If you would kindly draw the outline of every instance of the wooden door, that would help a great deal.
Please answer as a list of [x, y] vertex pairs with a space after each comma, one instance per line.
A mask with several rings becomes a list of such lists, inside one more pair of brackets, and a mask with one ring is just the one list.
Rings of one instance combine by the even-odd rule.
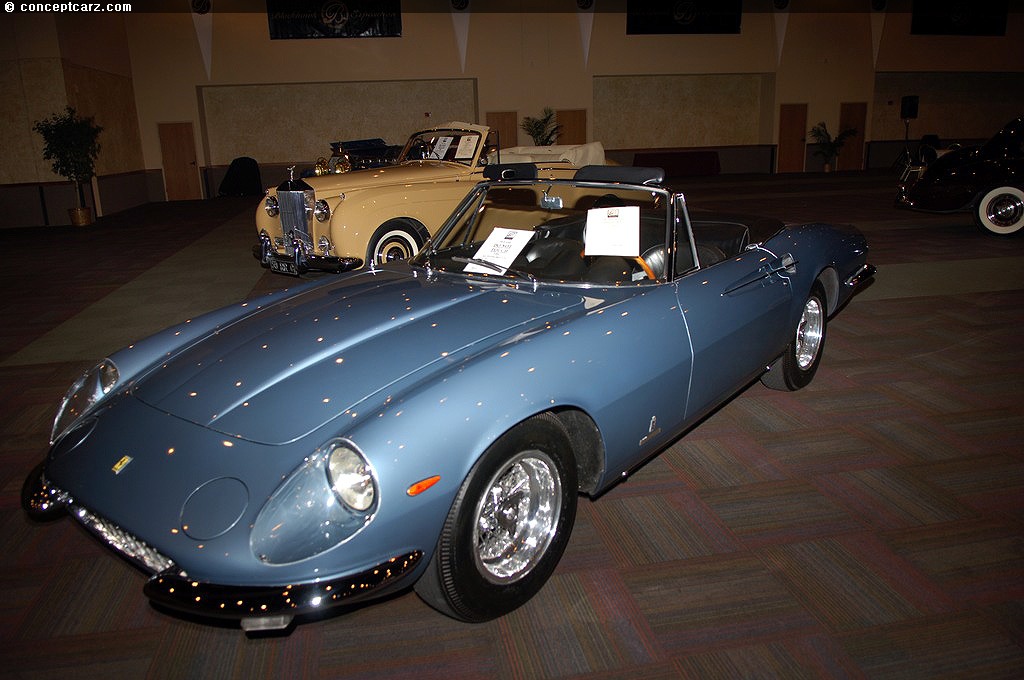
[[555, 120], [561, 127], [560, 132], [556, 140], [555, 144], [582, 144], [586, 143], [587, 137], [587, 124], [586, 109], [575, 109], [571, 110], [556, 110]]
[[517, 111], [506, 111], [504, 112], [487, 112], [485, 116], [485, 123], [493, 131], [497, 131], [500, 148], [505, 148], [518, 146], [518, 132], [519, 128]]
[[183, 200], [202, 199], [202, 194], [195, 150], [195, 141], [191, 121], [182, 123], [158, 123], [158, 131], [161, 149], [166, 198], [170, 200]]
[[776, 165], [776, 172], [780, 173], [789, 172], [803, 172], [805, 168], [806, 151], [807, 117], [807, 103], [802, 104], [784, 104], [780, 105], [778, 155]]
[[841, 103], [839, 122], [839, 131], [854, 128], [858, 133], [846, 139], [837, 159], [836, 165], [837, 169], [848, 170], [863, 170], [864, 158], [864, 146], [867, 110], [867, 102], [857, 102], [853, 103]]

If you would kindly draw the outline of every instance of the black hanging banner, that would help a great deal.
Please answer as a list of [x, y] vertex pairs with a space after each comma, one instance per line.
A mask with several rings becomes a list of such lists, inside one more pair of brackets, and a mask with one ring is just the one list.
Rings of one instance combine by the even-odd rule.
[[358, 38], [363, 37], [400, 37], [402, 33], [401, 10], [401, 0], [266, 0], [270, 39]]
[[740, 34], [742, 11], [742, 0], [626, 0], [626, 32], [633, 35], [674, 34]]
[[1009, 0], [914, 0], [912, 5], [911, 34], [920, 35], [1001, 36], [1005, 36], [1008, 16]]

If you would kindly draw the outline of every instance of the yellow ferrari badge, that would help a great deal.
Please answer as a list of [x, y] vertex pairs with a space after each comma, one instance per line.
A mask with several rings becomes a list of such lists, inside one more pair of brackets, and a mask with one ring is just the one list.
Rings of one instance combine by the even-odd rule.
[[115, 475], [120, 474], [123, 470], [133, 459], [132, 456], [124, 455], [115, 463], [112, 469]]

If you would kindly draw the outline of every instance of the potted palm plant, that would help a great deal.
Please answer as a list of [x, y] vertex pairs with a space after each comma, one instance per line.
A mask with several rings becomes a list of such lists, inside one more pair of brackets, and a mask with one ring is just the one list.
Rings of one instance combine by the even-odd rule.
[[78, 115], [73, 107], [67, 106], [65, 111], [36, 122], [33, 126], [33, 130], [39, 133], [44, 139], [43, 155], [44, 159], [52, 162], [53, 172], [75, 183], [78, 204], [76, 208], [68, 209], [72, 224], [76, 226], [85, 226], [93, 222], [90, 208], [85, 205], [83, 183], [91, 180], [95, 173], [95, 164], [100, 148], [98, 137], [103, 128], [95, 124], [93, 118]]
[[527, 133], [532, 139], [536, 146], [550, 146], [554, 144], [561, 129], [561, 125], [558, 125], [555, 121], [555, 112], [550, 108], [543, 108], [542, 117], [536, 118], [525, 116], [522, 121], [521, 129]]
[[831, 171], [843, 145], [848, 138], [857, 134], [857, 130], [853, 128], [845, 129], [833, 137], [827, 128], [825, 122], [820, 122], [811, 129], [809, 133], [817, 148], [813, 154], [823, 157], [825, 173]]

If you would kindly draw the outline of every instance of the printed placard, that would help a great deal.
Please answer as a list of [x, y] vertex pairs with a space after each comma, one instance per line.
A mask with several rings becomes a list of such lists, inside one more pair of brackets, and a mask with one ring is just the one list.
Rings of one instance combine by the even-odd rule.
[[448, 136], [444, 136], [437, 139], [428, 157], [431, 160], [442, 160], [446, 157], [447, 152], [450, 147], [454, 137]]
[[[498, 266], [502, 268], [500, 273], [504, 273], [529, 242], [534, 235], [534, 231], [495, 227], [476, 253], [473, 258], [482, 260]], [[467, 272], [484, 273], [497, 273], [493, 268], [470, 263], [463, 270]]]
[[457, 147], [455, 158], [458, 160], [468, 160], [472, 159], [479, 139], [479, 135], [472, 134], [474, 135], [465, 135], [461, 137]]
[[638, 257], [639, 253], [640, 211], [639, 206], [618, 206], [592, 209], [588, 210], [585, 237], [585, 256], [608, 256]]

